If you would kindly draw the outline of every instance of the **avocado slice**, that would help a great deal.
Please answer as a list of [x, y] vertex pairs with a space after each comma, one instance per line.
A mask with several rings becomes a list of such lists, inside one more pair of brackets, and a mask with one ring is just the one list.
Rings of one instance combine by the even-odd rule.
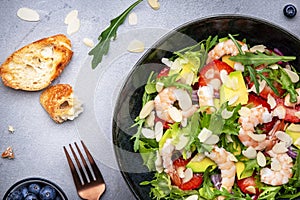
[[205, 172], [206, 169], [210, 166], [212, 166], [212, 170], [216, 168], [217, 167], [216, 163], [212, 160], [204, 156], [203, 154], [199, 153], [198, 154], [197, 153], [186, 166], [187, 168], [191, 168], [193, 172], [199, 173], [201, 172]]

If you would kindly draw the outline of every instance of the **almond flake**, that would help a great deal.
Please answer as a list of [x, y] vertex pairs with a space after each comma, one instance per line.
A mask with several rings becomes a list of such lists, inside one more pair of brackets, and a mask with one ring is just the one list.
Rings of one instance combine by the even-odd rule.
[[147, 117], [151, 112], [154, 108], [154, 100], [151, 100], [147, 102], [143, 107], [139, 114], [140, 119], [143, 119]]
[[141, 131], [144, 136], [149, 139], [154, 139], [155, 137], [155, 132], [153, 130], [146, 128], [142, 128], [142, 130]]
[[226, 83], [229, 79], [228, 72], [225, 70], [221, 70], [220, 73], [220, 78], [222, 82], [222, 83]]
[[232, 117], [233, 115], [233, 111], [228, 111], [227, 109], [223, 109], [225, 110], [222, 110], [221, 115], [223, 119], [228, 119]]
[[252, 194], [256, 194], [256, 188], [253, 186], [248, 186], [244, 189], [247, 191]]
[[228, 105], [232, 105], [239, 99], [239, 95], [237, 95], [233, 96], [230, 100], [229, 98]]
[[191, 168], [187, 168], [184, 172], [184, 179], [183, 177], [182, 183], [186, 183], [190, 181], [191, 180], [193, 176], [193, 172]]
[[128, 17], [128, 21], [129, 25], [136, 25], [137, 23], [137, 14], [135, 12], [131, 12]]
[[152, 111], [150, 113], [146, 118], [145, 123], [148, 127], [152, 128], [154, 126], [155, 120], [155, 113], [156, 112]]
[[275, 98], [270, 94], [268, 94], [267, 98], [267, 102], [270, 106], [271, 109], [274, 109], [275, 108], [277, 104]]
[[256, 150], [252, 147], [251, 146], [249, 147], [245, 150], [242, 151], [242, 154], [246, 157], [250, 159], [252, 159], [256, 158], [257, 154]]
[[179, 138], [179, 142], [175, 145], [175, 149], [177, 150], [181, 150], [186, 146], [189, 141], [189, 138], [183, 135], [182, 134]]
[[180, 112], [176, 107], [172, 107], [168, 109], [168, 112], [171, 118], [176, 122], [181, 122], [183, 117], [182, 114], [181, 110]]
[[251, 132], [247, 132], [248, 136], [252, 138], [254, 140], [258, 142], [261, 142], [265, 140], [266, 138], [266, 134], [255, 134]]
[[277, 160], [279, 159], [273, 158], [271, 160], [271, 169], [274, 171], [280, 171], [281, 170], [281, 166], [279, 161]]
[[275, 133], [276, 137], [281, 141], [286, 143], [286, 147], [289, 147], [292, 143], [292, 138], [286, 133], [282, 131], [278, 131], [276, 132]]
[[23, 20], [28, 21], [34, 22], [35, 21], [39, 21], [40, 19], [40, 17], [37, 11], [34, 10], [29, 8], [24, 7], [19, 9], [18, 8], [17, 15], [18, 17]]
[[207, 137], [207, 141], [206, 139], [204, 143], [209, 145], [213, 145], [218, 143], [219, 141], [219, 136], [217, 135], [211, 135], [208, 139]]
[[262, 45], [256, 45], [254, 46], [249, 49], [250, 51], [251, 52], [256, 53], [258, 51], [262, 53], [265, 52], [266, 46]]
[[203, 128], [200, 132], [198, 136], [198, 139], [201, 140], [199, 141], [203, 143], [204, 142], [212, 135], [212, 131], [206, 128]]
[[198, 198], [198, 195], [194, 194], [196, 195], [192, 195], [186, 198], [185, 200], [198, 200], [199, 196]]
[[284, 68], [283, 68], [287, 73], [293, 83], [295, 83], [299, 81], [299, 77], [298, 74], [291, 70]]
[[205, 74], [204, 75], [206, 79], [212, 79], [214, 76], [215, 72], [213, 68], [212, 68], [208, 70], [207, 70]]
[[83, 43], [87, 46], [92, 48], [93, 46], [94, 48], [94, 43], [92, 39], [88, 38], [84, 38], [83, 41]]
[[9, 125], [8, 127], [8, 131], [11, 133], [14, 133], [15, 130], [13, 126]]
[[296, 111], [298, 112], [295, 112], [295, 116], [298, 118], [300, 118], [300, 111]]
[[229, 153], [228, 156], [227, 156], [230, 161], [234, 162], [238, 162], [237, 158], [231, 153]]
[[244, 65], [240, 64], [242, 63], [236, 62], [234, 64], [234, 69], [237, 71], [242, 71], [243, 73], [244, 69]]
[[174, 94], [176, 98], [178, 101], [179, 107], [184, 111], [185, 111], [191, 108], [192, 106], [192, 101], [190, 96], [186, 90], [180, 89], [175, 89], [174, 92]]
[[247, 107], [242, 107], [238, 112], [241, 117], [247, 117], [251, 115], [251, 110]]
[[164, 86], [165, 85], [161, 82], [157, 82], [156, 85], [156, 91], [159, 92], [163, 90]]
[[209, 84], [216, 90], [218, 90], [219, 89], [221, 85], [221, 81], [219, 79], [215, 78], [211, 80], [210, 80]]
[[278, 116], [279, 119], [284, 119], [286, 115], [286, 110], [283, 106], [280, 106], [276, 107], [273, 111], [273, 116]]
[[148, 0], [148, 3], [152, 9], [157, 10], [160, 8], [160, 4], [159, 4], [158, 0]]
[[279, 154], [280, 153], [286, 153], [288, 150], [286, 146], [285, 142], [278, 142], [280, 143], [276, 143], [273, 147], [272, 149], [274, 152]]
[[79, 30], [80, 26], [80, 20], [78, 18], [74, 18], [68, 25], [67, 30], [67, 34], [70, 35], [74, 34], [75, 33]]
[[185, 176], [185, 172], [184, 174], [185, 168], [186, 167], [181, 166], [179, 167], [178, 167], [176, 171], [178, 175], [180, 178], [184, 178]]
[[7, 148], [2, 154], [2, 158], [14, 159], [15, 158], [14, 155], [13, 150], [11, 146], [7, 147]]
[[138, 53], [143, 52], [145, 48], [144, 43], [141, 41], [135, 39], [131, 41], [128, 46], [127, 49], [129, 52]]
[[78, 10], [73, 10], [69, 12], [66, 16], [64, 20], [64, 23], [68, 25], [69, 24], [75, 19], [78, 18]]
[[259, 166], [264, 167], [266, 166], [266, 159], [265, 155], [261, 152], [259, 151], [257, 154], [257, 158], [256, 159]]
[[156, 141], [159, 142], [161, 140], [163, 133], [163, 126], [162, 122], [158, 121], [155, 125], [154, 129]]

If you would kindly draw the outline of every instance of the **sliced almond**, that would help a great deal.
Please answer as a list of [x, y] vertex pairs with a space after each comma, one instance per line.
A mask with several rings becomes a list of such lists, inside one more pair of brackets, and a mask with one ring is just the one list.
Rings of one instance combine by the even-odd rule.
[[184, 178], [185, 176], [185, 172], [184, 174], [185, 168], [186, 167], [181, 166], [179, 167], [178, 167], [176, 171], [177, 171], [177, 173], [180, 178]]
[[221, 85], [221, 81], [219, 79], [215, 78], [211, 80], [210, 79], [209, 84], [214, 88], [212, 89], [218, 90], [219, 89]]
[[185, 111], [191, 108], [192, 106], [192, 100], [190, 96], [186, 90], [180, 89], [175, 89], [174, 92], [174, 94], [176, 98], [178, 101], [179, 107], [184, 111]]
[[163, 133], [163, 126], [162, 122], [158, 121], [155, 125], [154, 129], [156, 141], [159, 142], [161, 140]]
[[128, 21], [129, 25], [136, 25], [138, 20], [137, 15], [135, 12], [131, 12], [128, 17]]
[[223, 109], [225, 110], [222, 110], [221, 115], [223, 119], [228, 119], [232, 117], [233, 115], [233, 111], [228, 111], [227, 109]]
[[182, 113], [182, 112], [175, 107], [172, 107], [168, 109], [168, 112], [170, 116], [172, 119], [173, 120], [176, 122], [181, 122], [183, 118]]
[[295, 112], [295, 116], [300, 119], [300, 111], [296, 111], [298, 112]]
[[154, 139], [155, 137], [155, 132], [152, 130], [148, 128], [142, 128], [142, 130], [141, 131], [144, 136], [149, 139]]
[[9, 125], [8, 127], [8, 131], [11, 133], [14, 133], [15, 130], [13, 126]]
[[152, 9], [157, 10], [160, 8], [160, 4], [159, 4], [158, 0], [148, 0], [148, 3]]
[[251, 52], [256, 53], [258, 51], [262, 53], [265, 52], [266, 46], [262, 45], [256, 45], [252, 47], [248, 50]]
[[204, 75], [205, 78], [208, 79], [212, 79], [214, 76], [215, 72], [213, 68], [212, 68], [208, 70], [207, 70], [205, 74]]
[[231, 153], [229, 153], [228, 156], [227, 156], [230, 161], [234, 162], [238, 162], [238, 159]]
[[151, 100], [147, 102], [143, 107], [139, 114], [140, 119], [145, 119], [151, 112], [154, 108], [155, 104], [154, 106], [154, 100]]
[[254, 140], [258, 142], [261, 142], [265, 140], [266, 138], [266, 134], [255, 134], [251, 132], [247, 132], [248, 136], [252, 138]]
[[35, 21], [39, 21], [40, 19], [40, 17], [37, 11], [29, 8], [24, 7], [19, 9], [18, 8], [17, 15], [18, 17], [23, 20], [28, 21], [34, 22]]
[[229, 98], [228, 105], [232, 105], [239, 99], [239, 95], [237, 95], [233, 96], [230, 100]]
[[274, 109], [275, 108], [277, 104], [275, 98], [270, 94], [268, 94], [267, 98], [267, 102], [270, 106], [271, 109]]
[[135, 39], [131, 41], [128, 46], [127, 49], [129, 52], [138, 53], [143, 52], [145, 48], [145, 46], [143, 42], [139, 40]]
[[183, 177], [182, 183], [186, 183], [190, 181], [191, 180], [193, 176], [193, 172], [191, 168], [187, 168], [184, 172], [184, 179]]
[[198, 139], [201, 140], [199, 141], [203, 143], [204, 142], [212, 135], [212, 131], [208, 130], [210, 129], [203, 128], [200, 132], [198, 136]]
[[274, 70], [279, 68], [279, 65], [277, 64], [274, 64], [267, 66], [272, 69], [274, 69]]
[[283, 106], [280, 106], [276, 107], [273, 111], [273, 116], [277, 116], [279, 119], [284, 119], [286, 115], [286, 110]]
[[251, 110], [247, 107], [242, 107], [238, 112], [241, 117], [247, 117], [251, 115]]
[[146, 118], [145, 122], [146, 126], [151, 127], [149, 128], [153, 128], [155, 123], [155, 113], [156, 112], [152, 111], [150, 113]]
[[236, 62], [234, 64], [234, 69], [238, 71], [242, 71], [243, 73], [244, 69], [244, 65], [240, 64], [242, 63]]
[[195, 194], [195, 195], [188, 196], [185, 200], [198, 200], [199, 199], [198, 195]]
[[93, 46], [94, 48], [94, 43], [92, 39], [88, 38], [83, 38], [83, 43], [87, 46], [92, 48]]
[[275, 131], [275, 136], [281, 141], [286, 143], [286, 147], [289, 147], [292, 143], [293, 141], [291, 137], [286, 133], [282, 131], [277, 131], [276, 133]]
[[211, 135], [207, 140], [206, 139], [204, 143], [209, 145], [213, 145], [218, 143], [219, 141], [219, 136], [217, 135]]
[[280, 171], [282, 167], [281, 166], [279, 161], [277, 160], [279, 159], [273, 158], [271, 160], [271, 169], [274, 171]]
[[259, 151], [257, 154], [257, 158], [256, 159], [259, 166], [264, 167], [266, 166], [266, 159], [265, 155], [261, 152]]
[[257, 154], [256, 150], [252, 147], [251, 146], [249, 147], [245, 150], [242, 151], [242, 154], [246, 157], [250, 159], [255, 159], [257, 155]]
[[78, 18], [74, 18], [76, 19], [71, 20], [69, 24], [68, 25], [67, 30], [67, 34], [70, 35], [74, 34], [75, 33], [79, 30], [80, 26], [80, 20]]
[[156, 91], [159, 92], [163, 90], [164, 86], [164, 84], [160, 82], [157, 82], [156, 85]]
[[298, 74], [293, 71], [289, 69], [284, 68], [284, 69], [287, 73], [293, 83], [295, 83], [299, 81], [299, 77]]
[[272, 149], [274, 152], [279, 154], [280, 153], [286, 153], [288, 150], [286, 146], [285, 142], [278, 142], [280, 143], [276, 143], [273, 147]]
[[222, 83], [226, 83], [229, 79], [228, 72], [225, 70], [221, 70], [220, 73], [220, 78], [222, 82]]
[[64, 20], [64, 23], [68, 25], [69, 24], [75, 19], [78, 18], [78, 10], [73, 10], [69, 12], [66, 16]]
[[181, 135], [178, 142], [175, 146], [176, 151], [177, 150], [181, 150], [186, 146], [189, 141], [188, 137], [187, 137], [183, 135]]
[[248, 186], [244, 189], [247, 191], [251, 194], [256, 194], [256, 188], [253, 186]]

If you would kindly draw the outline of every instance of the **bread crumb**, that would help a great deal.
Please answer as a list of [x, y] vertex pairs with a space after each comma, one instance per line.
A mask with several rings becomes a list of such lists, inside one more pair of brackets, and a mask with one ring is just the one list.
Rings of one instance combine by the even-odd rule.
[[84, 38], [83, 41], [83, 43], [87, 46], [92, 48], [93, 46], [94, 48], [94, 43], [92, 39], [88, 38]]
[[8, 131], [11, 133], [14, 133], [15, 130], [13, 126], [9, 125], [8, 127]]
[[12, 147], [10, 146], [8, 147], [7, 148], [2, 154], [2, 158], [14, 159], [15, 158]]

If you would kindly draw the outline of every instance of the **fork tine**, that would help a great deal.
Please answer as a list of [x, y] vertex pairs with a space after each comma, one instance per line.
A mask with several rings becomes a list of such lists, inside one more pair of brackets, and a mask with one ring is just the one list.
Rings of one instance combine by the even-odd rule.
[[67, 151], [65, 146], [63, 146], [64, 151], [67, 158], [68, 163], [72, 174], [75, 185], [77, 190], [79, 189], [81, 185], [81, 181], [79, 176], [74, 165], [68, 152]]
[[94, 160], [92, 156], [89, 151], [85, 145], [83, 141], [81, 141], [83, 148], [85, 152], [90, 163], [92, 168], [95, 175], [95, 178], [99, 177], [99, 182], [100, 180], [103, 184], [104, 182], [104, 180], [101, 173]]
[[79, 154], [79, 155], [86, 170], [88, 177], [90, 181], [93, 181], [94, 179], [88, 166], [86, 160], [85, 162], [85, 157], [84, 159], [83, 155], [80, 150], [76, 142], [75, 145]]
[[[81, 163], [80, 163], [76, 154], [74, 150], [71, 145], [70, 143], [69, 146], [73, 155], [74, 158], [76, 162], [78, 168], [80, 172], [81, 176], [83, 180], [84, 185], [85, 184], [89, 182], [88, 181], [83, 170]], [[76, 146], [76, 141], [75, 144]]]

